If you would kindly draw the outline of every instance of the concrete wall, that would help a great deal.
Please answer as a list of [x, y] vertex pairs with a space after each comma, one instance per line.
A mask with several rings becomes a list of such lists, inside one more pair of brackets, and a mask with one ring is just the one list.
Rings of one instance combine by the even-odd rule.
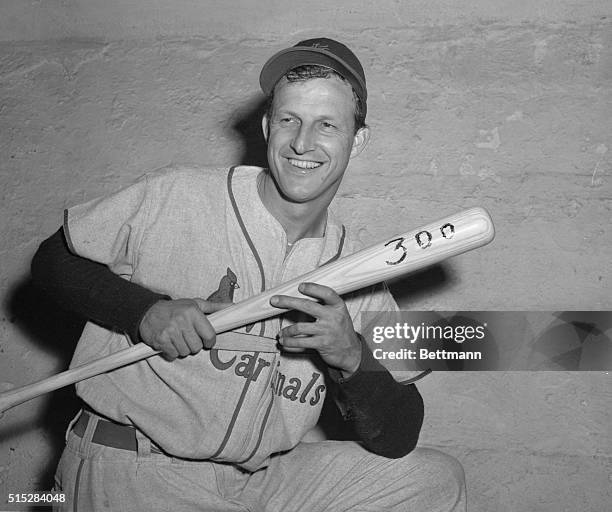
[[[498, 0], [239, 2], [50, 0], [46, 1], [0, 1], [0, 173], [2, 241], [0, 247], [0, 381], [21, 385], [66, 368], [81, 323], [43, 300], [28, 283], [28, 263], [39, 242], [59, 228], [63, 208], [112, 191], [150, 169], [172, 162], [262, 163], [258, 69], [273, 51], [312, 35], [332, 35], [352, 46], [364, 62], [371, 94], [369, 108], [373, 139], [366, 153], [353, 162], [335, 206], [366, 243], [471, 205], [487, 206], [496, 221], [497, 238], [493, 245], [396, 284], [393, 289], [404, 307], [418, 309], [612, 310], [611, 230], [612, 210], [612, 7], [608, 1], [535, 0], [510, 2]], [[419, 385], [428, 405], [422, 443], [441, 447], [459, 457], [467, 469], [470, 511], [603, 511], [611, 500], [610, 376], [602, 372], [434, 373]], [[50, 489], [65, 426], [77, 405], [69, 388], [8, 411], [0, 423], [0, 499], [10, 492]]]

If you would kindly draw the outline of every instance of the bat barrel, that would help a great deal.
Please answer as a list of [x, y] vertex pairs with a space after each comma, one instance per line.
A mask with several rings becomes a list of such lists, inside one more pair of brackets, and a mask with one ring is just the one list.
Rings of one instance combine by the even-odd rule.
[[[495, 235], [493, 223], [489, 214], [484, 208], [475, 207], [426, 225], [418, 229], [397, 235], [386, 241], [334, 263], [334, 265], [342, 265], [344, 272], [325, 284], [333, 288], [339, 293], [345, 293], [354, 289], [367, 286], [425, 268], [452, 257], [485, 245], [492, 241]], [[368, 261], [367, 265], [360, 265], [360, 255]]]

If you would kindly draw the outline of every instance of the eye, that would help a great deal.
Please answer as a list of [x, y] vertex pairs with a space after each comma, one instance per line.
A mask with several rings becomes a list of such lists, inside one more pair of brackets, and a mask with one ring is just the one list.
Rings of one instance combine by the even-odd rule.
[[291, 125], [295, 123], [297, 123], [297, 119], [295, 117], [289, 116], [283, 116], [278, 119], [278, 123], [282, 126], [286, 126]]
[[337, 127], [333, 124], [327, 121], [323, 121], [321, 124], [322, 128], [325, 130], [335, 130]]

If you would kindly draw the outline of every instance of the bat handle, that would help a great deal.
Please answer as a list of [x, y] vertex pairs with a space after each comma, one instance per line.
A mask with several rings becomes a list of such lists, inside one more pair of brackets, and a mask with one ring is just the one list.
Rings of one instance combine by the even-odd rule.
[[[134, 345], [98, 359], [91, 361], [28, 385], [0, 393], [0, 415], [6, 410], [44, 394], [115, 369], [149, 358], [160, 353], [148, 345], [141, 342]], [[242, 325], [241, 320], [234, 315], [232, 319], [223, 320], [227, 314], [227, 310], [231, 310], [237, 306], [235, 305], [207, 316], [217, 334]], [[276, 314], [281, 312], [277, 309]]]
[[0, 414], [13, 407], [36, 397], [83, 380], [150, 357], [160, 353], [144, 343], [138, 343], [133, 346], [96, 360], [70, 369], [37, 382], [11, 390], [0, 393]]

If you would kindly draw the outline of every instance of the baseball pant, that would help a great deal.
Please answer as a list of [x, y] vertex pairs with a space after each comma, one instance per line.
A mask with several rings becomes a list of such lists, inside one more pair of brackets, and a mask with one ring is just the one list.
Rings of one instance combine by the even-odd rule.
[[401, 459], [389, 459], [372, 454], [352, 441], [328, 441], [300, 444], [290, 451], [273, 456], [267, 468], [251, 473], [229, 464], [182, 460], [152, 451], [150, 441], [137, 431], [138, 451], [119, 449], [95, 443], [91, 440], [98, 418], [94, 416], [81, 438], [69, 431], [66, 446], [56, 472], [56, 489], [66, 493], [66, 503], [55, 510], [65, 511], [102, 512], [164, 511], [183, 512], [323, 512], [359, 511], [446, 512], [467, 510], [463, 469], [456, 460], [436, 450], [419, 448]]

